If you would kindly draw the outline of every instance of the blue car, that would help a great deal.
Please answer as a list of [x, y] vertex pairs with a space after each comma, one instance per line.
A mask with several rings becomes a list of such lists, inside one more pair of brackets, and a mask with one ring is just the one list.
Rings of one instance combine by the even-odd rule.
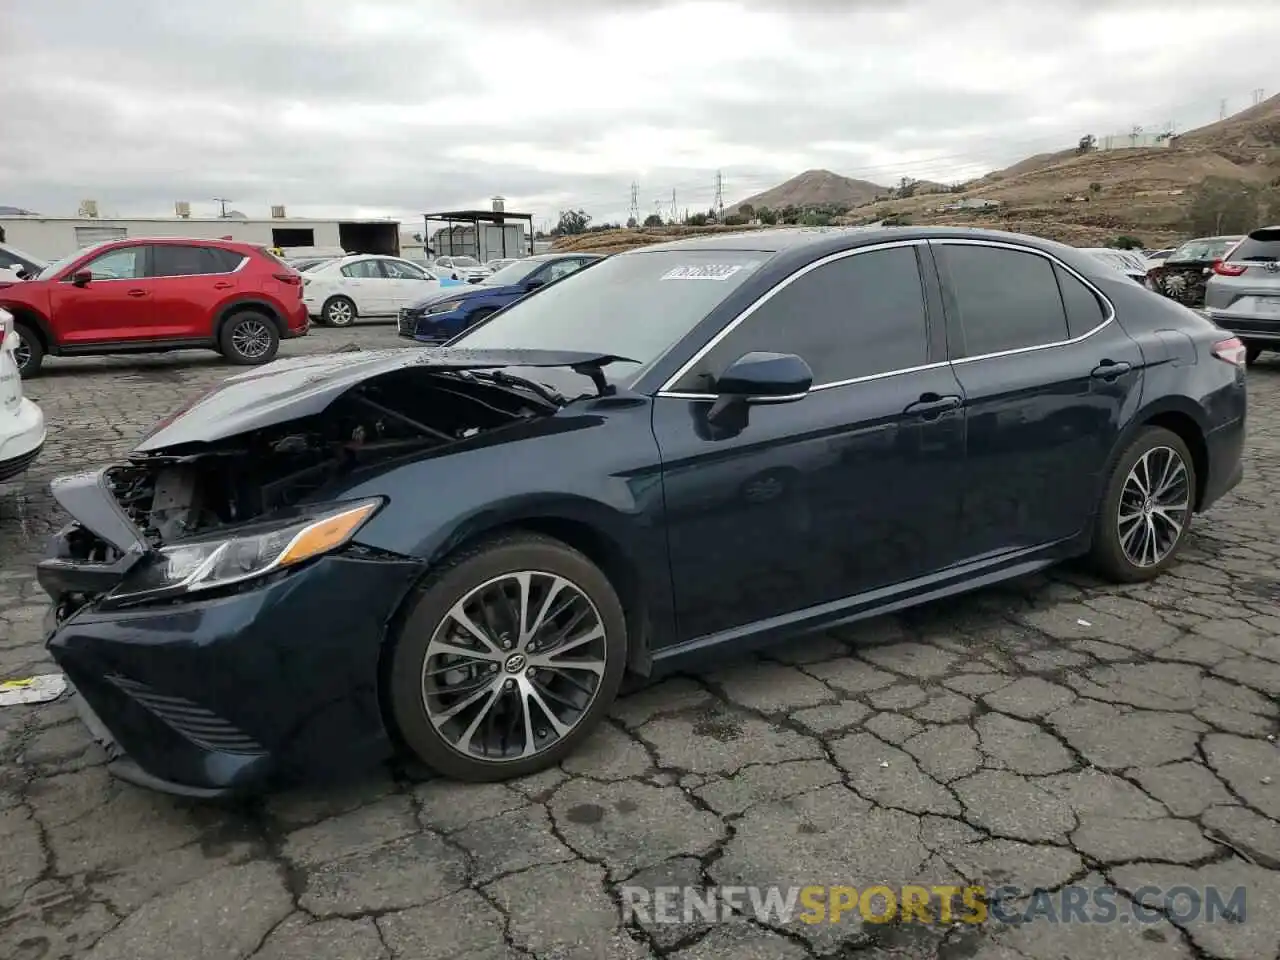
[[536, 289], [555, 281], [603, 258], [599, 255], [579, 253], [561, 254], [552, 253], [520, 259], [497, 271], [479, 283], [458, 284], [449, 289], [437, 291], [413, 305], [401, 309], [398, 316], [399, 335], [428, 344], [441, 344], [451, 339], [487, 317]]

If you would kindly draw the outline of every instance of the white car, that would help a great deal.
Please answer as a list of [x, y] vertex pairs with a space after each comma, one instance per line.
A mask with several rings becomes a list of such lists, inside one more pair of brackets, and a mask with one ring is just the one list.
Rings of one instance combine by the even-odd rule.
[[32, 277], [39, 273], [48, 264], [44, 261], [25, 253], [4, 243], [0, 243], [0, 282], [12, 282]]
[[45, 443], [46, 431], [43, 413], [35, 403], [23, 396], [22, 382], [15, 354], [19, 341], [12, 315], [0, 307], [0, 484], [16, 478], [23, 473], [38, 456]]
[[472, 257], [456, 255], [438, 257], [431, 266], [439, 276], [466, 282], [478, 282], [488, 276], [490, 272], [488, 268]]
[[342, 327], [351, 325], [359, 317], [395, 317], [401, 308], [409, 306], [440, 288], [440, 280], [421, 266], [400, 258], [378, 255], [352, 255], [315, 266], [303, 273], [303, 299], [309, 314], [322, 325]]

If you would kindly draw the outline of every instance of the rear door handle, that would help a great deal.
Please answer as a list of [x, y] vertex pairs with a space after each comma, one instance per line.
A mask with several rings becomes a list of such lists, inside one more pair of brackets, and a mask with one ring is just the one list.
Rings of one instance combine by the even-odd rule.
[[962, 404], [961, 397], [954, 395], [941, 396], [935, 393], [924, 393], [919, 400], [907, 406], [903, 411], [905, 415], [917, 417], [926, 420], [933, 420], [938, 418], [945, 412], [959, 408]]
[[234, 286], [232, 283], [223, 281], [213, 283], [214, 289], [228, 289]]
[[132, 297], [144, 297], [147, 295], [147, 291], [143, 289], [132, 289], [128, 291], [128, 295]]
[[1091, 371], [1091, 377], [1107, 381], [1111, 381], [1132, 370], [1132, 365], [1124, 361], [1117, 362], [1105, 359]]

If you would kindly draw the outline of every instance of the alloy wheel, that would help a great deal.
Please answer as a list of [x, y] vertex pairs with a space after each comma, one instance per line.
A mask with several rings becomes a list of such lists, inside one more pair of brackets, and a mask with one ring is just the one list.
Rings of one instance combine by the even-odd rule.
[[526, 759], [549, 749], [571, 733], [595, 701], [608, 659], [604, 622], [594, 603], [581, 588], [563, 576], [540, 571], [527, 570], [499, 576], [471, 590], [449, 610], [430, 640], [423, 663], [422, 696], [429, 722], [450, 748], [472, 759], [496, 762]]
[[326, 309], [326, 318], [329, 324], [336, 326], [343, 326], [350, 325], [353, 320], [353, 311], [351, 305], [344, 301], [338, 300], [330, 303]]
[[24, 372], [30, 363], [32, 358], [32, 352], [30, 347], [19, 334], [17, 344], [14, 354], [14, 358], [20, 373]]
[[1169, 555], [1181, 538], [1190, 512], [1190, 498], [1189, 471], [1181, 455], [1169, 446], [1157, 446], [1145, 452], [1130, 470], [1122, 489], [1117, 518], [1117, 531], [1121, 548], [1128, 561], [1138, 567], [1156, 566]]
[[231, 339], [234, 348], [240, 356], [252, 360], [260, 359], [269, 351], [271, 344], [271, 335], [264, 322], [256, 319], [247, 319], [240, 322], [232, 333]]

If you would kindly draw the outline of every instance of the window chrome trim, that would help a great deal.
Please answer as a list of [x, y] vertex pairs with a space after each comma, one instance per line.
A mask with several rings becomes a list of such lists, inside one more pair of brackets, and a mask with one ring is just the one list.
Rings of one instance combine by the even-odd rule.
[[[917, 247], [927, 245], [928, 241], [925, 237], [906, 240], [897, 240], [857, 247], [832, 253], [800, 268], [764, 293], [730, 321], [669, 378], [656, 392], [656, 396], [684, 399], [714, 399], [716, 394], [673, 392], [672, 387], [684, 377], [712, 350], [735, 329], [771, 299], [798, 279], [828, 264], [864, 253], [906, 247]], [[909, 371], [904, 370], [872, 375], [847, 381], [816, 385], [808, 393], [866, 379], [875, 379]]]
[[1115, 321], [1117, 316], [1114, 304], [1094, 283], [1068, 264], [1048, 252], [1016, 243], [974, 238], [940, 238], [927, 241], [932, 246], [983, 246], [1036, 255], [1061, 268], [1085, 285], [1105, 307], [1105, 316], [1102, 322], [1081, 335], [1053, 342], [959, 358], [949, 361], [954, 365], [968, 364], [977, 361], [1023, 354], [1077, 344], [1089, 338]]

